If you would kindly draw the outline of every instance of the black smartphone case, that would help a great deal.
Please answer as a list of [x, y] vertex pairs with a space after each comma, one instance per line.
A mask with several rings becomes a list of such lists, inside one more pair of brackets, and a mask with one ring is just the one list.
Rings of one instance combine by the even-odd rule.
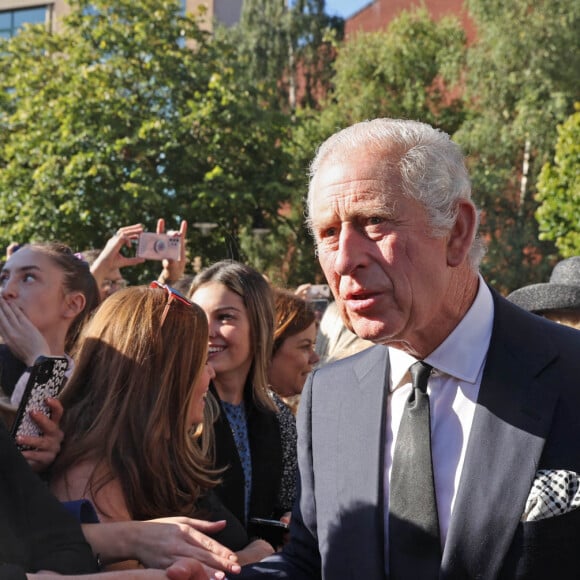
[[[45, 401], [48, 397], [56, 397], [62, 388], [66, 379], [65, 373], [68, 367], [68, 360], [64, 357], [39, 357], [30, 370], [30, 376], [28, 381], [12, 427], [12, 437], [25, 436], [41, 436], [42, 432], [30, 416], [30, 411], [40, 411], [50, 417], [50, 410]], [[28, 449], [28, 446], [18, 446], [23, 450]]]

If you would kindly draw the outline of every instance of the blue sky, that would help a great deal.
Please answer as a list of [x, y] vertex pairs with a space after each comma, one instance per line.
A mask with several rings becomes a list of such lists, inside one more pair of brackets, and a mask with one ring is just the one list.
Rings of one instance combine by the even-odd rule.
[[337, 15], [346, 18], [352, 15], [364, 6], [371, 3], [371, 0], [326, 0], [326, 13], [332, 15]]

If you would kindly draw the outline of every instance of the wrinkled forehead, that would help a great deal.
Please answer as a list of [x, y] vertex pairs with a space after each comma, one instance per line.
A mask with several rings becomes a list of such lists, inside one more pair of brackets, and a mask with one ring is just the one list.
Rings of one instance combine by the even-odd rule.
[[386, 193], [397, 191], [401, 182], [400, 164], [403, 152], [400, 148], [393, 147], [389, 149], [381, 148], [380, 150], [372, 147], [360, 145], [352, 148], [341, 147], [334, 149], [326, 154], [318, 163], [316, 172], [311, 179], [308, 195], [308, 202], [309, 210], [312, 210], [312, 202], [322, 192], [334, 192], [348, 189], [352, 192], [355, 182], [360, 189], [365, 187], [365, 183], [372, 184], [373, 189]]
[[400, 173], [396, 164], [393, 159], [384, 159], [366, 155], [364, 151], [359, 151], [354, 155], [348, 158], [329, 160], [323, 164], [311, 182], [309, 204], [309, 215], [311, 220], [315, 220], [317, 215], [326, 212], [333, 212], [339, 209], [346, 211], [355, 206], [360, 210], [362, 205], [368, 211], [391, 204], [402, 193]]

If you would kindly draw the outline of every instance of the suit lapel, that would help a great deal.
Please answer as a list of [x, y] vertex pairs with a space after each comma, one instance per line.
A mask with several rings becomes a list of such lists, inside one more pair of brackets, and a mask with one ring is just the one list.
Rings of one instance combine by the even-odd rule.
[[537, 326], [518, 325], [519, 314], [513, 315], [512, 308], [495, 298], [495, 319], [493, 332], [470, 435], [463, 470], [444, 551], [442, 566], [442, 578], [464, 577], [479, 578], [493, 578], [497, 576], [522, 514], [549, 430], [557, 398], [556, 390], [548, 390], [536, 379], [557, 354], [538, 334]]
[[356, 569], [343, 577], [374, 579], [384, 579], [384, 539], [383, 476], [386, 397], [388, 392], [388, 352], [385, 346], [377, 346], [366, 351], [366, 355], [354, 359], [348, 387], [343, 391], [337, 424], [338, 451], [349, 460], [341, 462], [337, 487], [341, 516], [341, 527], [349, 531], [350, 553], [360, 555], [356, 559]]

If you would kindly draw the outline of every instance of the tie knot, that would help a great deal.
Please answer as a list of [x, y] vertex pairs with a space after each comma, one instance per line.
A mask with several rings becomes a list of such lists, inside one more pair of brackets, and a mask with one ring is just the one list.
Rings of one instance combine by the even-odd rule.
[[412, 380], [412, 385], [414, 389], [418, 388], [424, 393], [426, 392], [428, 380], [431, 373], [433, 367], [423, 361], [418, 361], [411, 366], [409, 370]]

